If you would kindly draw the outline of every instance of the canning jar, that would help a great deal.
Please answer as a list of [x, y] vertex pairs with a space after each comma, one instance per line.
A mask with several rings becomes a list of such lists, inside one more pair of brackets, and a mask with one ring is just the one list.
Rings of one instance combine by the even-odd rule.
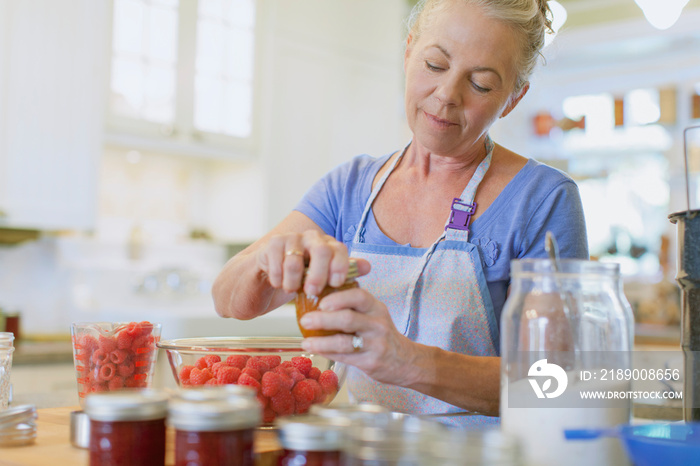
[[[326, 296], [334, 292], [360, 287], [356, 280], [358, 276], [358, 271], [357, 262], [353, 259], [349, 259], [349, 269], [344, 283], [338, 288], [327, 285], [318, 296], [311, 296], [306, 294], [303, 290], [304, 283], [302, 280], [302, 286], [297, 293], [295, 300], [296, 314], [297, 320], [301, 333], [304, 337], [323, 336], [328, 336], [336, 334], [341, 332], [318, 329], [320, 330], [307, 330], [299, 323], [299, 319], [304, 315], [309, 312], [317, 311], [320, 300]], [[307, 267], [304, 276], [309, 271]]]
[[142, 390], [126, 390], [88, 395], [85, 400], [85, 411], [90, 420], [89, 465], [94, 466], [154, 466], [165, 465], [165, 421], [167, 413], [167, 395], [156, 390], [144, 389]]
[[376, 416], [371, 419], [364, 419], [354, 423], [347, 431], [347, 436], [344, 446], [344, 466], [422, 466], [429, 463], [424, 463], [421, 458], [421, 452], [425, 450], [425, 443], [432, 442], [436, 435], [445, 428], [440, 423], [419, 418], [414, 416], [395, 413], [399, 416]]
[[276, 420], [279, 440], [284, 450], [278, 461], [278, 466], [295, 466], [299, 465], [312, 466], [341, 466], [341, 454], [345, 429], [351, 424], [344, 420], [308, 414], [299, 416], [280, 418]]
[[[214, 396], [198, 398], [184, 394], [170, 400], [168, 422], [175, 430], [175, 466], [252, 466], [254, 462], [254, 430], [262, 423], [262, 409], [257, 399], [246, 395], [235, 395], [219, 392], [220, 398]], [[208, 392], [204, 389], [191, 391]]]
[[[501, 318], [501, 388], [500, 409], [502, 430], [520, 439], [527, 462], [544, 466], [561, 464], [566, 459], [567, 464], [627, 465], [619, 440], [610, 438], [586, 442], [566, 441], [563, 434], [564, 429], [600, 428], [629, 423], [631, 408], [630, 394], [631, 380], [616, 376], [630, 370], [633, 335], [633, 320], [631, 308], [622, 290], [622, 281], [618, 264], [581, 260], [526, 259], [511, 261], [511, 290], [505, 304]], [[602, 393], [604, 398], [586, 399], [586, 393]]]

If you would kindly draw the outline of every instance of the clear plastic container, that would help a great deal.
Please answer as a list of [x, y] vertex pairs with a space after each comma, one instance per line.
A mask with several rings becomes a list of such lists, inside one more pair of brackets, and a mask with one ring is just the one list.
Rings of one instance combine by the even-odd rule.
[[165, 461], [165, 441], [167, 406], [168, 397], [165, 393], [147, 389], [135, 389], [93, 394], [86, 397], [85, 411], [90, 420], [89, 465], [94, 466], [163, 466]]
[[[181, 395], [170, 400], [168, 422], [175, 430], [175, 466], [252, 466], [254, 462], [254, 431], [262, 422], [262, 408], [256, 399], [248, 395], [236, 396], [221, 390], [218, 395], [211, 390], [185, 390]], [[205, 397], [192, 396], [197, 392]]]
[[624, 452], [616, 439], [606, 439], [594, 444], [583, 442], [566, 442], [562, 430], [569, 428], [603, 428], [629, 423], [631, 409], [631, 398], [585, 400], [583, 393], [591, 391], [622, 394], [631, 390], [631, 381], [610, 376], [630, 369], [633, 334], [633, 320], [631, 308], [623, 294], [619, 264], [580, 260], [527, 259], [512, 261], [511, 272], [512, 277], [511, 290], [503, 310], [501, 321], [501, 352], [502, 358], [500, 410], [502, 430], [519, 438], [527, 461], [544, 466], [561, 464], [564, 460], [571, 465], [606, 464], [627, 465]]
[[431, 434], [431, 439], [422, 439], [420, 455], [420, 465], [459, 466], [524, 466], [520, 445], [516, 438], [502, 432], [499, 428], [471, 429], [466, 430], [446, 426], [442, 429], [436, 429]]

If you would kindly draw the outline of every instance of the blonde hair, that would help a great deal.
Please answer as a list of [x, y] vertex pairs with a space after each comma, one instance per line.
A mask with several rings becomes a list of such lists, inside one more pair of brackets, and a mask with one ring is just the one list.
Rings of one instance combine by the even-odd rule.
[[[551, 13], [547, 0], [458, 0], [470, 5], [481, 7], [488, 16], [504, 22], [512, 28], [518, 37], [521, 53], [518, 62], [518, 74], [515, 88], [515, 92], [519, 92], [525, 85], [534, 70], [544, 44], [546, 32], [552, 32]], [[449, 2], [442, 0], [420, 0], [413, 9], [408, 21], [409, 32], [416, 41], [438, 14], [449, 6]]]

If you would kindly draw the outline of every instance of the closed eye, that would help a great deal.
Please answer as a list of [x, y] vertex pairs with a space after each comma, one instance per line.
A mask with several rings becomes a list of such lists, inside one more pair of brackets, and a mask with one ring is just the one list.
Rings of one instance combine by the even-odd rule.
[[427, 68], [432, 71], [441, 71], [444, 69], [439, 66], [428, 61], [425, 62]]
[[481, 86], [480, 86], [474, 82], [472, 82], [472, 85], [477, 92], [482, 93], [486, 93], [490, 91], [492, 90], [489, 88], [485, 88]]

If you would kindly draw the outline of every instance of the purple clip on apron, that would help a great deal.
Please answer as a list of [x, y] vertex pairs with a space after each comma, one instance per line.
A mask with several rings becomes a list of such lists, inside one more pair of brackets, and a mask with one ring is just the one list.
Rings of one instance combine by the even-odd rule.
[[[444, 232], [429, 248], [415, 248], [399, 245], [375, 245], [365, 243], [360, 234], [376, 197], [406, 149], [396, 159], [374, 188], [364, 208], [351, 248], [351, 256], [367, 259], [373, 265], [370, 274], [360, 279], [360, 285], [386, 305], [397, 329], [416, 342], [463, 354], [481, 356], [498, 356], [498, 328], [479, 253], [476, 246], [468, 242], [469, 225], [476, 206], [474, 199], [477, 188], [490, 166], [494, 144], [488, 136], [486, 142], [487, 156], [480, 164], [460, 197], [454, 199]], [[377, 382], [356, 368], [351, 366], [347, 381], [351, 398], [358, 402], [364, 401], [380, 404], [394, 411], [417, 414], [430, 413], [453, 413], [465, 410], [413, 390]], [[500, 418], [483, 416], [459, 416], [447, 418], [450, 423], [462, 426], [497, 424]]]

